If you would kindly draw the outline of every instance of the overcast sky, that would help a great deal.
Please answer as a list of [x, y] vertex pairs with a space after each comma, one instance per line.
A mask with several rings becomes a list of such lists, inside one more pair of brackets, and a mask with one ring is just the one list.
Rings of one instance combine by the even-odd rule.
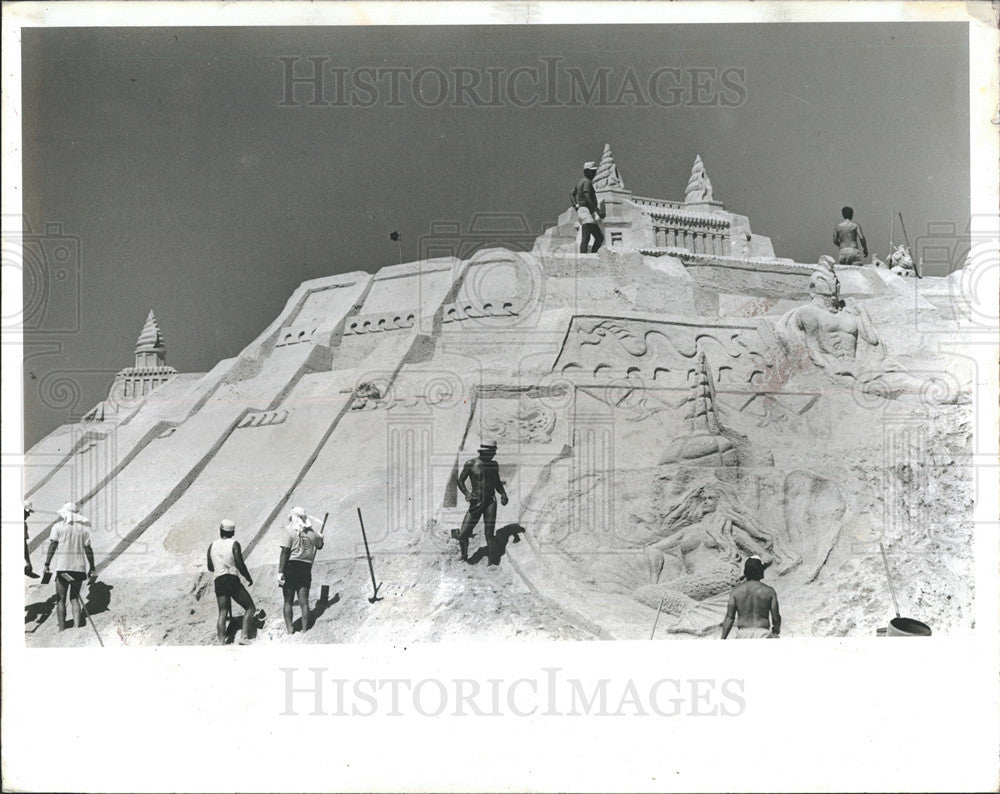
[[[966, 224], [969, 214], [967, 25], [899, 23], [613, 27], [68, 29], [23, 31], [24, 213], [34, 233], [55, 222], [81, 243], [79, 300], [54, 295], [43, 333], [26, 335], [26, 446], [103, 398], [114, 372], [132, 363], [135, 340], [150, 309], [155, 310], [168, 345], [168, 364], [195, 373], [237, 353], [275, 317], [294, 288], [305, 279], [357, 269], [372, 271], [399, 260], [390, 230], [402, 232], [404, 261], [420, 258], [419, 241], [437, 220], [468, 226], [476, 212], [521, 215], [534, 236], [563, 212], [583, 160], [599, 158], [605, 141], [611, 144], [627, 187], [639, 195], [681, 200], [695, 154], [703, 157], [718, 200], [750, 219], [754, 231], [771, 236], [777, 255], [811, 263], [832, 250], [831, 237], [842, 204], [852, 204], [874, 252], [886, 255], [892, 209], [902, 211], [911, 240], [931, 223]], [[300, 86], [285, 108], [285, 58], [299, 58], [295, 74], [311, 71], [313, 58], [322, 58], [327, 101], [338, 102], [337, 68], [346, 86], [374, 81], [376, 90], [354, 90], [355, 105], [309, 106], [311, 86]], [[588, 82], [609, 68], [607, 97], [600, 107], [567, 104], [572, 68]], [[418, 101], [404, 82], [393, 106], [389, 78], [375, 79], [364, 69], [427, 68]], [[521, 73], [509, 98], [505, 82], [518, 67], [542, 72], [556, 63], [557, 93], [532, 103], [531, 74]], [[454, 108], [456, 67], [481, 78], [476, 96], [494, 107], [476, 107], [470, 93]], [[64, 375], [78, 384], [78, 398], [46, 394]], [[71, 328], [65, 306], [79, 306], [79, 330], [60, 334], [50, 329]], [[448, 77], [446, 100], [437, 102], [437, 74]], [[50, 291], [72, 289], [73, 278], [50, 282]], [[708, 86], [692, 95], [692, 78]]]

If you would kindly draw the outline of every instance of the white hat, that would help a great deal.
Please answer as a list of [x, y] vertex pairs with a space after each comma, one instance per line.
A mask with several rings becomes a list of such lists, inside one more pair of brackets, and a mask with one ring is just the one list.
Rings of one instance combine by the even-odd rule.
[[585, 170], [597, 170], [597, 165], [595, 161], [587, 161], [582, 168]]
[[235, 533], [235, 522], [229, 519], [225, 519], [220, 522], [219, 530], [229, 533]]
[[90, 524], [89, 520], [78, 512], [77, 504], [71, 502], [66, 502], [56, 513], [64, 523], [79, 523]]
[[296, 506], [289, 512], [289, 526], [297, 527], [300, 529], [311, 529], [313, 525], [313, 520], [306, 512], [304, 508]]
[[489, 451], [496, 452], [498, 447], [497, 441], [493, 440], [487, 440], [480, 443], [479, 450], [482, 451]]

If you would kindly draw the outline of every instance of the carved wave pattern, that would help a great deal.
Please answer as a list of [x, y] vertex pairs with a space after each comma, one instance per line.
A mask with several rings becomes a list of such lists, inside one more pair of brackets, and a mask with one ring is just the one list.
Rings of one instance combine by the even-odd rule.
[[773, 367], [770, 354], [756, 328], [727, 325], [687, 325], [677, 322], [579, 316], [571, 321], [570, 330], [554, 367], [555, 371], [579, 382], [601, 382], [624, 379], [634, 382], [684, 388], [689, 384], [691, 375], [697, 368], [697, 354], [704, 352], [715, 386], [754, 391], [758, 384], [767, 382], [767, 374]]

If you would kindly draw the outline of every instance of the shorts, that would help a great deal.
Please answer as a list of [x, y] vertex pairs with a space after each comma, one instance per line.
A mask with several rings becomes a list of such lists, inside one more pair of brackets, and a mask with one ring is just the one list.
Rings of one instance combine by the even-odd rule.
[[772, 634], [770, 628], [756, 627], [746, 627], [742, 628], [738, 627], [735, 630], [734, 639], [772, 638]]
[[82, 584], [86, 578], [86, 574], [78, 571], [59, 571], [56, 573], [57, 579], [57, 585], [61, 582], [64, 586], [68, 586], [69, 590], [69, 594], [71, 598], [77, 598], [80, 593]]
[[284, 587], [296, 590], [303, 588], [309, 588], [311, 585], [311, 574], [312, 566], [310, 563], [300, 560], [291, 560], [286, 565], [284, 573]]
[[215, 578], [215, 592], [217, 597], [222, 596], [232, 596], [240, 594], [243, 589], [242, 583], [236, 574], [223, 574]]
[[844, 265], [864, 265], [864, 259], [861, 251], [853, 247], [848, 246], [840, 249], [839, 254], [839, 264]]

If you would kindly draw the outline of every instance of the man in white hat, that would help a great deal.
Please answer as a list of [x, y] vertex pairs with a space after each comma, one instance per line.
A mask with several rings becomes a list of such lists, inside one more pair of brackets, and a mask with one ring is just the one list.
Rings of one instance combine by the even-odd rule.
[[313, 529], [313, 522], [302, 507], [294, 507], [290, 513], [284, 537], [281, 542], [278, 571], [278, 582], [283, 592], [283, 616], [288, 633], [293, 635], [293, 605], [295, 597], [298, 596], [302, 619], [301, 632], [309, 631], [311, 621], [309, 603], [311, 580], [311, 573], [317, 550], [322, 549], [324, 545], [324, 536]]
[[728, 602], [726, 615], [722, 623], [721, 639], [727, 639], [735, 621], [736, 627], [735, 639], [765, 638], [776, 638], [780, 636], [781, 620], [776, 591], [761, 581], [764, 574], [764, 565], [760, 557], [752, 556], [745, 561], [744, 570], [744, 580], [733, 588]]
[[487, 548], [488, 566], [500, 565], [495, 555], [494, 533], [496, 521], [496, 494], [499, 493], [502, 506], [508, 505], [508, 498], [499, 475], [499, 467], [494, 459], [497, 452], [497, 442], [488, 440], [480, 445], [477, 458], [472, 458], [466, 462], [458, 479], [457, 486], [468, 502], [469, 506], [458, 535], [462, 561], [468, 561], [468, 543], [474, 529], [481, 516], [483, 520]]
[[73, 607], [73, 625], [80, 628], [84, 625], [82, 604], [80, 597], [82, 583], [89, 577], [92, 581], [96, 572], [87, 519], [79, 513], [75, 504], [70, 502], [63, 505], [58, 512], [59, 520], [52, 531], [43, 573], [50, 576], [50, 566], [55, 565], [56, 610], [59, 632], [65, 629], [67, 595]]
[[[592, 181], [597, 171], [596, 162], [589, 161], [583, 167], [584, 177], [577, 185], [571, 193], [573, 206], [576, 211], [578, 220], [581, 226], [581, 236], [580, 253], [597, 253], [604, 240], [604, 235], [600, 227], [600, 219], [604, 217], [604, 213], [599, 206], [594, 186]], [[593, 238], [593, 245], [588, 252], [589, 243]]]
[[208, 548], [207, 557], [207, 569], [215, 574], [214, 585], [218, 608], [217, 635], [220, 644], [226, 644], [226, 632], [232, 601], [236, 601], [244, 610], [242, 625], [242, 638], [240, 644], [247, 644], [251, 638], [256, 609], [253, 599], [240, 580], [239, 575], [243, 576], [252, 587], [253, 581], [246, 567], [240, 544], [235, 538], [235, 524], [232, 520], [224, 519], [219, 526], [220, 537], [212, 542]]

